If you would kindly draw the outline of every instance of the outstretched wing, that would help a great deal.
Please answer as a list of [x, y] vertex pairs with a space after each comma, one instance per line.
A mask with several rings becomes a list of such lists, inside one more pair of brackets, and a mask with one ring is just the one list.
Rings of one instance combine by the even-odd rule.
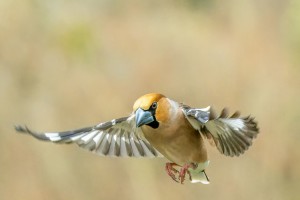
[[223, 109], [219, 117], [216, 116], [213, 111], [210, 107], [202, 109], [197, 109], [191, 108], [187, 106], [183, 106], [182, 109], [185, 115], [194, 128], [198, 130], [207, 138], [213, 141], [216, 145], [219, 151], [223, 154], [227, 156], [238, 156], [244, 153], [252, 144], [252, 140], [258, 135], [259, 131], [257, 124], [252, 117], [238, 117], [240, 116], [239, 112], [235, 112], [232, 116], [228, 117], [228, 113], [227, 109]]
[[142, 133], [140, 129], [135, 127], [135, 119], [133, 114], [133, 116], [116, 119], [96, 125], [96, 126], [79, 129], [71, 131], [59, 132], [53, 132], [37, 133], [30, 130], [27, 127], [17, 126], [15, 128], [18, 132], [27, 133], [40, 140], [53, 142], [58, 143], [75, 143], [81, 147], [88, 150], [96, 153], [103, 156], [118, 156], [122, 157], [126, 156], [133, 157], [158, 157], [162, 155], [144, 138]]

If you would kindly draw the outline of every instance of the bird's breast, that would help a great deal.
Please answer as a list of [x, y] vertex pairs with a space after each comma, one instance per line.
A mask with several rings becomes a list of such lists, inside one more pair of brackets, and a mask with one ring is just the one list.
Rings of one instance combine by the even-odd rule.
[[148, 126], [143, 126], [142, 130], [146, 139], [163, 155], [170, 160], [180, 165], [187, 163], [194, 162], [199, 163], [207, 160], [206, 150], [204, 145], [203, 140], [199, 132], [193, 128], [181, 111], [178, 115], [174, 120], [168, 123], [161, 123], [157, 129], [154, 129]]

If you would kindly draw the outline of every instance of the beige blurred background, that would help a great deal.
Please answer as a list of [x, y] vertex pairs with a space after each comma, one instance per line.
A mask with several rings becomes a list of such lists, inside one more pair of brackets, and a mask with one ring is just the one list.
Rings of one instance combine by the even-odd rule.
[[[300, 105], [300, 3], [296, 0], [239, 1], [203, 0], [148, 1], [94, 0], [80, 1], [0, 0], [0, 193], [0, 200], [43, 199], [47, 200], [84, 199], [94, 200], [109, 199], [135, 200], [170, 199], [174, 200], [191, 199], [227, 199], [231, 200], [248, 199], [264, 200], [299, 199], [300, 193]], [[130, 159], [98, 157], [73, 145], [57, 145], [38, 141], [28, 136], [16, 134], [13, 128], [14, 124], [25, 124], [37, 131], [59, 131], [84, 127], [115, 118], [128, 115], [136, 98], [148, 92], [160, 92], [175, 100], [197, 107], [212, 105], [219, 110], [226, 106], [233, 111], [239, 110], [246, 115], [250, 113], [257, 118], [261, 132], [254, 144], [246, 154], [238, 158], [230, 158], [220, 155], [215, 148], [209, 147], [211, 163], [207, 171], [211, 181], [211, 185], [191, 184], [180, 185], [172, 181], [164, 171], [165, 159]]]

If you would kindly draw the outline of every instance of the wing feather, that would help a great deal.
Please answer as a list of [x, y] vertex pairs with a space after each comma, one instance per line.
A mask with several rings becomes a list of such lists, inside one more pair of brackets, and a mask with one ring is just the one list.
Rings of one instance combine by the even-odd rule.
[[238, 156], [246, 151], [252, 144], [252, 140], [256, 137], [259, 132], [257, 125], [253, 118], [249, 116], [245, 117], [240, 117], [240, 113], [238, 111], [233, 114], [229, 117], [229, 112], [225, 107], [217, 118], [215, 113], [210, 107], [203, 109], [199, 109], [191, 108], [187, 106], [183, 106], [182, 109], [186, 117], [191, 124], [194, 128], [199, 130], [203, 136], [210, 140], [214, 142], [218, 150], [223, 154], [229, 156]]
[[75, 143], [82, 148], [86, 149], [95, 153], [103, 156], [140, 157], [161, 157], [161, 154], [143, 137], [143, 133], [140, 129], [135, 127], [135, 119], [134, 114], [130, 116], [112, 120], [107, 122], [104, 122], [92, 127], [83, 128], [70, 131], [59, 132], [55, 132], [37, 133], [32, 131], [26, 127], [20, 126], [16, 126], [15, 129], [19, 132], [29, 134], [39, 140], [48, 141], [56, 143]]

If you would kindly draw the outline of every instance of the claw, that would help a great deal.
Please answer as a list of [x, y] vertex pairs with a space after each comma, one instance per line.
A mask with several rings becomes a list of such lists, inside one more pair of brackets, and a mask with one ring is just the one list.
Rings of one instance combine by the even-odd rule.
[[[190, 171], [188, 169], [190, 168], [195, 169], [197, 168], [197, 164], [192, 163], [186, 164], [181, 167], [180, 171], [179, 171], [173, 167], [176, 166], [180, 166], [175, 163], [166, 163], [165, 169], [168, 175], [175, 181], [179, 183], [183, 184], [185, 180], [186, 174], [188, 174], [190, 182], [192, 179]], [[176, 176], [178, 173], [178, 179]]]
[[191, 182], [192, 178], [190, 172], [188, 169], [191, 168], [195, 169], [197, 166], [195, 164], [191, 163], [189, 164], [185, 164], [181, 169], [179, 173], [179, 177], [178, 178], [181, 184], [183, 184], [184, 183], [186, 174], [190, 175], [189, 176], [189, 179]]
[[177, 180], [176, 175], [176, 174], [180, 172], [173, 167], [175, 166], [179, 166], [175, 163], [166, 163], [165, 169], [167, 173], [174, 181], [179, 182], [179, 180]]

